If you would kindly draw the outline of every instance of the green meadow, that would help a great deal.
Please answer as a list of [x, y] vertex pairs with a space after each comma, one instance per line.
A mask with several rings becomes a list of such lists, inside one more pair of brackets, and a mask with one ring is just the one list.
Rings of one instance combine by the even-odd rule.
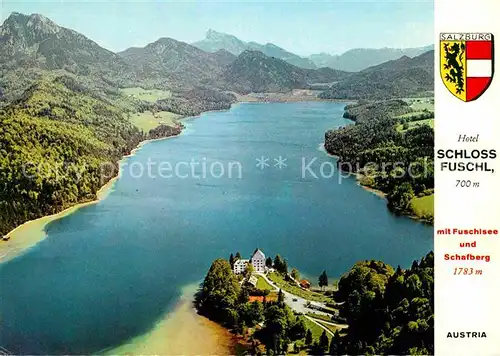
[[181, 116], [173, 113], [164, 111], [152, 113], [151, 111], [146, 111], [142, 113], [136, 113], [132, 114], [131, 119], [132, 124], [145, 133], [147, 133], [161, 124], [164, 124], [168, 126], [174, 126], [178, 120]]
[[171, 97], [171, 92], [169, 91], [154, 89], [145, 89], [138, 87], [131, 88], [125, 88], [120, 91], [125, 95], [136, 99], [145, 101], [150, 102], [156, 102], [157, 100], [166, 99]]
[[412, 209], [417, 217], [422, 218], [429, 216], [434, 216], [434, 194], [430, 195], [429, 195], [421, 197], [416, 197], [412, 199], [411, 203]]

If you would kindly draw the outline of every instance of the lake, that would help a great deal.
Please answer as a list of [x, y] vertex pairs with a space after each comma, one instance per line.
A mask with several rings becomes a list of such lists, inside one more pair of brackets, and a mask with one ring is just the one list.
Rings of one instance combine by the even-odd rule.
[[433, 246], [433, 228], [404, 217], [395, 217], [387, 210], [385, 201], [360, 187], [352, 177], [341, 179], [331, 171], [336, 161], [321, 150], [325, 130], [351, 123], [342, 117], [344, 104], [328, 102], [303, 102], [299, 103], [252, 103], [235, 105], [230, 111], [207, 113], [186, 122], [186, 131], [179, 137], [148, 143], [122, 163], [122, 175], [107, 198], [52, 223], [47, 228], [48, 237], [22, 255], [0, 266], [1, 286], [1, 324], [0, 345], [17, 354], [86, 354], [117, 345], [146, 332], [174, 306], [184, 286], [202, 280], [213, 260], [239, 251], [246, 258], [258, 247], [272, 257], [278, 253], [314, 283], [322, 271], [326, 269], [331, 281], [347, 271], [357, 260], [378, 259], [396, 266], [409, 267], [414, 259], [422, 258]]

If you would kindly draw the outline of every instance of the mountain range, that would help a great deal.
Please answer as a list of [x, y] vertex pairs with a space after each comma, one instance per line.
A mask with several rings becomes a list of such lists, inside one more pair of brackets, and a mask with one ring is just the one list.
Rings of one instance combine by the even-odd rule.
[[234, 61], [236, 57], [223, 50], [212, 53], [203, 51], [186, 43], [169, 38], [160, 38], [160, 39], [141, 48], [130, 48], [117, 54], [137, 73], [137, 77], [142, 81], [148, 81], [158, 87], [170, 89], [183, 89], [190, 88], [196, 85], [205, 84], [216, 85], [216, 80], [222, 73], [224, 67], [228, 64]]
[[[238, 57], [223, 49], [213, 52], [206, 52], [186, 43], [169, 38], [162, 38], [141, 48], [134, 47], [119, 53], [115, 53], [103, 48], [83, 35], [69, 29], [59, 26], [49, 19], [39, 14], [27, 15], [12, 13], [0, 27], [0, 88], [4, 101], [9, 101], [19, 96], [30, 86], [44, 76], [56, 73], [74, 75], [91, 87], [105, 93], [115, 88], [141, 86], [147, 88], [167, 89], [176, 92], [182, 92], [200, 86], [207, 86], [211, 88], [247, 92], [255, 90], [274, 91], [285, 91], [306, 86], [311, 81], [323, 81], [330, 82], [338, 79], [339, 74], [331, 70], [314, 71], [296, 67], [276, 58], [268, 57], [257, 51], [244, 52]], [[245, 75], [245, 83], [240, 82], [239, 74]]]
[[362, 99], [366, 98], [375, 99], [386, 99], [398, 97], [404, 97], [428, 94], [434, 90], [434, 77], [433, 73], [434, 63], [434, 51], [428, 51], [416, 57], [412, 58], [406, 56], [374, 66], [348, 76], [344, 80], [332, 85], [330, 89], [320, 94], [321, 98], [354, 99]]
[[255, 42], [245, 42], [232, 35], [218, 32], [211, 29], [207, 31], [205, 39], [192, 43], [192, 45], [208, 52], [215, 52], [222, 49], [227, 51], [235, 55], [239, 55], [246, 50], [259, 51], [267, 56], [281, 59], [293, 65], [308, 69], [314, 69], [318, 67], [310, 60], [289, 52], [282, 48], [272, 43], [267, 43], [263, 45]]
[[363, 48], [351, 49], [340, 55], [333, 55], [325, 53], [315, 54], [308, 57], [319, 67], [329, 67], [352, 72], [357, 72], [376, 65], [405, 56], [410, 57], [414, 57], [429, 51], [433, 50], [433, 45], [423, 47], [399, 49], [395, 48], [378, 48], [380, 49]]
[[316, 83], [332, 83], [348, 76], [349, 73], [328, 68], [316, 69], [306, 69], [295, 66], [283, 60], [267, 56], [260, 51], [245, 50], [223, 71], [222, 82], [226, 84], [226, 89], [240, 93], [261, 92], [280, 92], [295, 89], [305, 88]]
[[261, 44], [254, 42], [245, 42], [232, 35], [219, 32], [209, 29], [204, 39], [193, 43], [193, 45], [207, 52], [215, 52], [219, 50], [225, 50], [235, 55], [239, 55], [246, 50], [254, 50], [259, 51], [268, 56], [278, 58], [296, 66], [308, 69], [313, 69], [325, 67], [351, 72], [356, 72], [381, 63], [399, 58], [403, 56], [414, 57], [433, 49], [432, 45], [414, 48], [358, 48], [349, 50], [342, 54], [338, 55], [333, 55], [326, 53], [313, 54], [307, 57], [302, 57], [286, 50], [272, 43]]
[[[26, 15], [13, 12], [0, 27], [0, 101], [8, 101], [20, 96], [22, 92], [45, 76], [59, 74], [75, 76], [87, 86], [104, 95], [121, 87], [137, 87], [162, 89], [180, 93], [180, 97], [185, 98], [184, 92], [202, 87], [204, 93], [215, 90], [231, 91], [242, 94], [253, 92], [284, 92], [296, 89], [326, 88], [323, 98], [368, 98], [403, 94], [408, 95], [432, 89], [432, 52], [413, 58], [406, 56], [353, 73], [325, 67], [313, 69], [291, 64], [302, 58], [271, 44], [261, 45], [251, 42], [246, 43], [235, 37], [210, 30], [206, 39], [193, 45], [170, 38], [161, 38], [143, 47], [133, 47], [119, 53], [113, 53], [78, 32], [60, 26], [40, 14]], [[350, 54], [364, 51], [352, 50]]]

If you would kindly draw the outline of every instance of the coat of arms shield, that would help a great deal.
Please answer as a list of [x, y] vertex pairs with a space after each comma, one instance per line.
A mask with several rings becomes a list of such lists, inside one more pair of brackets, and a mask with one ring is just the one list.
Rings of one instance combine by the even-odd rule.
[[488, 88], [493, 78], [494, 66], [494, 36], [490, 33], [440, 33], [440, 72], [442, 80], [449, 91], [456, 97], [463, 101], [468, 102], [478, 99]]

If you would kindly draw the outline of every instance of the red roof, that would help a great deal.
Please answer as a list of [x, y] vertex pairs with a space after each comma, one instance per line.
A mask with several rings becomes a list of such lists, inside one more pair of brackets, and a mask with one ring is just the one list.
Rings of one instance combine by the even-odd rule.
[[262, 302], [264, 302], [264, 296], [249, 296], [249, 302], [251, 303], [255, 301]]
[[310, 287], [311, 285], [311, 283], [307, 280], [303, 279], [305, 280], [301, 280], [300, 282], [301, 286], [305, 286]]

